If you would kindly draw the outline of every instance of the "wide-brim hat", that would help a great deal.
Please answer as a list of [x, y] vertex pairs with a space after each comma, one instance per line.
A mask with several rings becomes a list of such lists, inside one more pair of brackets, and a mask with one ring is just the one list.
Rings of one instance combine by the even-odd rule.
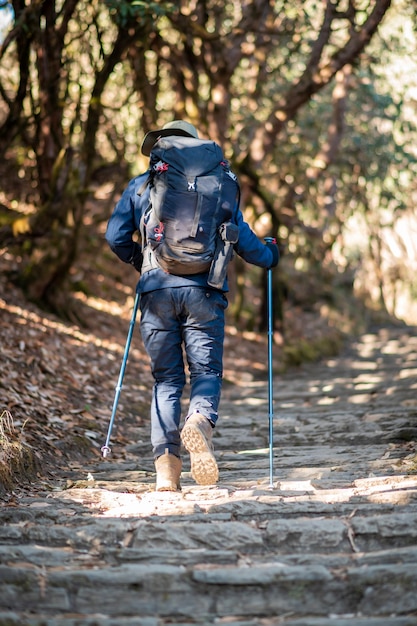
[[180, 120], [175, 120], [164, 125], [162, 129], [148, 132], [145, 136], [141, 148], [141, 150], [144, 155], [149, 156], [154, 145], [159, 138], [172, 135], [193, 137], [198, 139], [198, 133], [195, 127], [191, 123]]

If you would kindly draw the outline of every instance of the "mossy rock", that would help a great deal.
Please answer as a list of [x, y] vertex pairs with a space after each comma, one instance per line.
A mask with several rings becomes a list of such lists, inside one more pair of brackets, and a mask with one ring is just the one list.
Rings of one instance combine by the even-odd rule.
[[302, 339], [287, 345], [283, 349], [283, 354], [284, 360], [287, 366], [299, 366], [306, 362], [313, 362], [325, 357], [336, 356], [341, 350], [343, 343], [343, 339], [341, 335], [337, 334], [330, 334], [312, 340]]

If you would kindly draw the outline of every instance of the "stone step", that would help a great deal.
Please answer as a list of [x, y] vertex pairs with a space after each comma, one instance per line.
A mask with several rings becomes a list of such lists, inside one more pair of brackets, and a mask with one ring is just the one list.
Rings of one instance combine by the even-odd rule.
[[227, 565], [207, 565], [194, 568], [164, 564], [147, 564], [125, 563], [119, 566], [97, 568], [86, 565], [81, 568], [58, 567], [47, 570], [41, 567], [30, 570], [21, 566], [0, 566], [0, 610], [7, 610], [18, 606], [21, 612], [39, 611], [48, 614], [99, 614], [116, 617], [129, 617], [151, 615], [190, 619], [196, 615], [209, 619], [216, 617], [271, 617], [283, 614], [329, 616], [334, 610], [336, 597], [338, 614], [357, 614], [381, 617], [417, 612], [417, 566], [416, 562], [352, 566], [332, 570], [318, 563], [295, 566], [276, 561], [257, 564], [243, 563], [237, 566]]
[[[403, 511], [401, 506], [385, 507], [372, 506], [366, 503], [352, 505], [341, 502], [337, 507], [309, 499], [303, 502], [281, 502], [267, 493], [255, 490], [224, 496], [223, 501], [199, 501], [185, 499], [179, 494], [167, 495], [151, 493], [141, 498], [131, 494], [116, 494], [100, 490], [71, 490], [72, 498], [77, 494], [85, 501], [92, 500], [101, 503], [107, 498], [114, 498], [113, 508], [120, 514], [124, 508], [136, 516], [134, 520], [129, 517], [91, 519], [89, 515], [77, 515], [76, 508], [52, 507], [30, 507], [13, 512], [12, 521], [4, 519], [12, 513], [0, 514], [0, 562], [13, 554], [12, 546], [36, 545], [35, 556], [41, 545], [50, 549], [70, 547], [79, 550], [115, 545], [134, 548], [144, 546], [148, 549], [167, 547], [172, 550], [217, 550], [221, 553], [237, 550], [248, 554], [272, 551], [287, 554], [300, 550], [304, 553], [328, 552], [367, 552], [387, 548], [412, 546], [417, 544], [417, 502]], [[165, 509], [165, 518], [154, 515], [162, 504]], [[169, 516], [167, 507], [173, 507], [177, 515]], [[223, 490], [211, 490], [214, 495]]]
[[365, 618], [355, 615], [322, 617], [318, 618], [314, 617], [293, 618], [284, 616], [275, 618], [236, 618], [229, 616], [222, 618], [211, 618], [204, 617], [201, 621], [197, 615], [190, 621], [182, 619], [160, 618], [151, 616], [119, 618], [115, 619], [98, 614], [93, 616], [80, 615], [76, 616], [49, 616], [41, 613], [37, 617], [23, 616], [12, 612], [0, 613], [0, 626], [9, 626], [163, 626], [167, 624], [174, 624], [178, 626], [212, 625], [221, 626], [334, 626], [415, 626], [416, 622], [415, 617], [390, 616], [379, 618]]
[[[208, 523], [204, 526], [195, 524], [188, 535], [187, 530], [177, 525], [168, 528], [164, 533], [157, 524], [149, 524], [147, 528], [135, 529], [100, 525], [85, 527], [81, 525], [78, 533], [74, 532], [63, 535], [47, 531], [43, 540], [48, 545], [43, 545], [32, 538], [32, 542], [4, 545], [0, 549], [0, 563], [9, 566], [17, 564], [30, 569], [40, 567], [49, 568], [72, 565], [80, 568], [86, 561], [95, 567], [105, 564], [115, 565], [125, 562], [140, 562], [164, 563], [191, 566], [202, 564], [221, 564], [236, 565], [242, 558], [252, 563], [259, 563], [274, 558], [291, 565], [318, 562], [330, 568], [350, 566], [354, 564], [387, 564], [399, 561], [406, 563], [413, 560], [417, 561], [417, 546], [410, 540], [402, 542], [394, 539], [386, 541], [387, 549], [381, 549], [377, 531], [368, 538], [363, 534], [348, 533], [348, 538], [341, 533], [336, 520], [330, 521], [326, 528], [318, 525], [304, 536], [295, 522], [294, 534], [276, 535], [274, 526], [267, 525], [264, 537], [257, 533], [251, 533], [254, 527], [249, 528], [234, 522], [219, 532], [219, 525]], [[233, 538], [225, 543], [222, 539], [229, 531]], [[218, 540], [212, 540], [216, 533], [220, 534]], [[366, 552], [364, 543], [367, 539], [369, 546]], [[330, 527], [329, 537], [325, 536]], [[199, 532], [197, 541], [195, 531]]]
[[80, 549], [74, 545], [63, 547], [36, 546], [30, 545], [9, 546], [0, 550], [0, 563], [8, 567], [20, 566], [29, 570], [36, 568], [74, 567], [79, 568], [85, 565], [95, 568], [110, 565], [120, 565], [124, 563], [159, 563], [190, 567], [209, 565], [229, 565], [236, 566], [240, 563], [261, 565], [273, 559], [288, 565], [301, 565], [318, 563], [329, 569], [334, 569], [370, 565], [386, 565], [398, 563], [417, 562], [417, 546], [394, 547], [384, 550], [376, 550], [372, 552], [336, 551], [315, 552], [306, 550], [279, 552], [269, 549], [262, 551], [251, 551], [241, 552], [235, 549], [186, 548], [175, 548], [168, 546], [151, 547], [146, 544], [132, 547], [116, 546], [98, 540]]

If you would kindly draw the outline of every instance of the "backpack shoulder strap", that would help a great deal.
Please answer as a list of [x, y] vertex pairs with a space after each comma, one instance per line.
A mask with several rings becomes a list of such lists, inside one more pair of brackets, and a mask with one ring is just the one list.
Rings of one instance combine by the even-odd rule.
[[143, 183], [137, 192], [137, 195], [141, 197], [150, 183], [152, 179], [152, 170], [149, 168], [146, 173], [148, 175], [147, 176]]

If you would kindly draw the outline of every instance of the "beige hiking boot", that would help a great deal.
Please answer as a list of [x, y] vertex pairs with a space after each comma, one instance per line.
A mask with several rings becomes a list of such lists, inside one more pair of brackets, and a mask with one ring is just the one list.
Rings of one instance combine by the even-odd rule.
[[164, 454], [159, 457], [155, 460], [156, 476], [156, 491], [177, 491], [181, 490], [180, 482], [180, 478], [182, 466], [182, 461], [176, 456], [169, 453], [168, 449], [166, 449]]
[[213, 429], [208, 420], [201, 414], [195, 411], [186, 421], [181, 433], [181, 439], [184, 446], [190, 454], [191, 466], [191, 474], [196, 483], [202, 485], [208, 485], [216, 483], [219, 477], [217, 463], [213, 453], [213, 446], [212, 441], [213, 433]]

